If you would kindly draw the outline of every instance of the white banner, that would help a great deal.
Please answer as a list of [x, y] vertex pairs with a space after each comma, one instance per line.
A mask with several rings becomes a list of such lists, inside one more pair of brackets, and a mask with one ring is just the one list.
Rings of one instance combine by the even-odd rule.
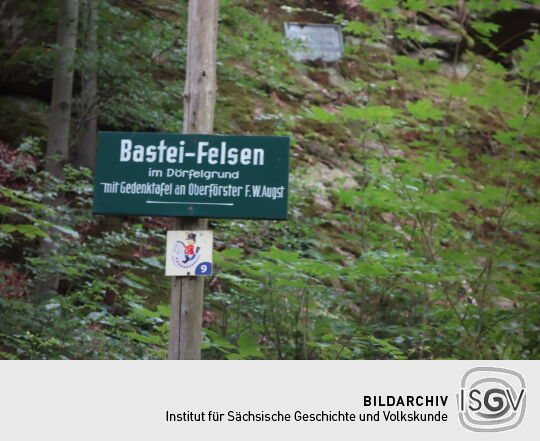
[[2, 439], [9, 440], [167, 440], [280, 440], [403, 439], [426, 440], [537, 440], [540, 425], [540, 363], [536, 361], [335, 361], [226, 361], [222, 362], [60, 361], [5, 361], [0, 363], [0, 415]]

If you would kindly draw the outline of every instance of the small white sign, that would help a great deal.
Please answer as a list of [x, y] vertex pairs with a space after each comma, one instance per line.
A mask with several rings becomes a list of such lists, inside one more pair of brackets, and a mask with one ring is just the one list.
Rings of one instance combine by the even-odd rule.
[[319, 59], [326, 62], [331, 62], [336, 61], [342, 58], [344, 49], [342, 32], [340, 25], [332, 24], [304, 23], [295, 23], [288, 22], [284, 23], [285, 37], [295, 41], [299, 44], [299, 48], [288, 52], [297, 60], [315, 60]]
[[213, 245], [213, 232], [204, 230], [196, 230], [192, 231], [167, 231], [166, 261], [166, 276], [208, 276], [212, 275], [213, 263], [212, 259]]

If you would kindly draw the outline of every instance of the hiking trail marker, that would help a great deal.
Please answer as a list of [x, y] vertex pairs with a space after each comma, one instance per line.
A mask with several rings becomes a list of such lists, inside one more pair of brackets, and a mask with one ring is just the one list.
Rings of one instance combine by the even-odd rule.
[[213, 247], [213, 232], [208, 230], [194, 230], [190, 231], [167, 231], [166, 259], [166, 276], [211, 276], [213, 267], [212, 255]]

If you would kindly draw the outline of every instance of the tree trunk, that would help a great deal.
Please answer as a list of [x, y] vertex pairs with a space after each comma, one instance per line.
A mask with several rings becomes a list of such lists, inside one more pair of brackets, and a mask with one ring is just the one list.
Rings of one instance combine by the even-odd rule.
[[[57, 50], [54, 74], [46, 156], [45, 169], [55, 177], [64, 180], [64, 166], [69, 160], [69, 146], [74, 68], [74, 58], [76, 47], [76, 42], [79, 4], [79, 0], [61, 0], [60, 5], [59, 18], [57, 34]], [[51, 272], [45, 276], [43, 281], [38, 282], [35, 292], [39, 299], [44, 300], [49, 293], [58, 291], [59, 275]], [[58, 244], [50, 237], [41, 241], [38, 253], [41, 258], [53, 260], [57, 252]], [[58, 190], [57, 198], [48, 202], [53, 208], [63, 204], [64, 198], [63, 194]], [[56, 219], [47, 219], [50, 223], [55, 223]]]
[[57, 178], [64, 179], [63, 167], [67, 163], [69, 154], [69, 139], [71, 116], [74, 61], [76, 42], [79, 2], [78, 0], [60, 0], [60, 13], [57, 37], [57, 53], [55, 65], [49, 126], [47, 145], [47, 155], [45, 169]]
[[76, 154], [76, 166], [94, 169], [95, 165], [96, 146], [97, 138], [97, 120], [98, 116], [97, 107], [97, 59], [98, 55], [97, 48], [98, 16], [98, 0], [86, 0], [83, 5], [84, 9], [83, 19], [84, 29], [82, 45], [82, 49], [85, 61], [82, 73], [81, 107], [79, 137], [79, 143]]
[[[211, 134], [213, 130], [216, 89], [216, 53], [219, 0], [189, 0], [187, 68], [184, 98], [184, 115], [183, 128], [185, 134]], [[168, 359], [201, 359], [201, 338], [204, 278], [200, 277], [173, 277], [171, 287], [171, 312]], [[190, 230], [207, 229], [207, 220], [198, 218], [177, 218], [176, 228]]]

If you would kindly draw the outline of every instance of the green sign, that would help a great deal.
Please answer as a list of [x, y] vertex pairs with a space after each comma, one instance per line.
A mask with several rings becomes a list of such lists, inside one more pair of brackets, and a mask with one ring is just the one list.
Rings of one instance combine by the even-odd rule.
[[289, 144], [289, 137], [266, 136], [191, 135], [156, 133], [100, 132], [95, 175], [93, 212], [99, 214], [121, 214], [171, 216], [188, 216], [218, 218], [270, 219], [287, 220]]

